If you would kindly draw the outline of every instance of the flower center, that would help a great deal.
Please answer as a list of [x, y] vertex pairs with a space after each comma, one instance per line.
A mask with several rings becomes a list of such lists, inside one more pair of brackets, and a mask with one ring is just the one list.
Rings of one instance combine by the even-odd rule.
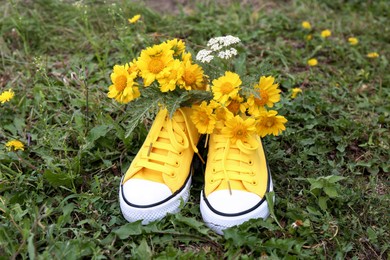
[[200, 122], [202, 122], [204, 124], [208, 124], [209, 122], [209, 118], [207, 114], [208, 113], [202, 112], [199, 113], [199, 118]]
[[268, 102], [269, 98], [268, 93], [265, 91], [260, 89], [259, 91], [260, 95], [261, 98], [259, 99], [260, 98], [255, 98], [255, 103], [259, 106], [263, 106]]
[[274, 118], [268, 118], [265, 123], [264, 125], [267, 127], [269, 127], [269, 128], [273, 126], [275, 122], [273, 121], [275, 121]]
[[164, 62], [159, 58], [158, 57], [154, 57], [149, 63], [148, 67], [149, 71], [153, 73], [153, 74], [157, 74], [163, 70], [164, 68]]
[[235, 137], [239, 139], [245, 138], [245, 137], [247, 134], [246, 130], [241, 126], [238, 126], [235, 131]]
[[186, 70], [183, 76], [183, 80], [185, 81], [186, 85], [191, 86], [196, 80], [196, 78], [194, 74], [190, 71]]
[[240, 102], [236, 101], [237, 100], [232, 100], [228, 106], [227, 107], [232, 113], [237, 114], [239, 111], [240, 106]]
[[120, 92], [124, 90], [126, 86], [127, 82], [127, 77], [123, 75], [120, 75], [116, 77], [114, 84], [117, 91]]
[[228, 94], [234, 90], [232, 89], [234, 89], [232, 84], [229, 82], [224, 82], [221, 86], [220, 91], [221, 89], [221, 93], [225, 95]]

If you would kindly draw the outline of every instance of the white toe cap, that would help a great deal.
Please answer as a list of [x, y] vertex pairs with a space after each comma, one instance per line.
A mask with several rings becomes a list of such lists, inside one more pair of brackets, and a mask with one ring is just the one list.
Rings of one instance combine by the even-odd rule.
[[232, 190], [232, 194], [230, 194], [229, 190], [218, 190], [211, 193], [207, 198], [210, 205], [216, 210], [222, 213], [229, 214], [233, 214], [242, 212], [251, 209], [261, 201], [261, 197], [253, 193], [248, 192], [239, 190]]
[[172, 193], [168, 186], [164, 184], [147, 180], [141, 179], [131, 179], [126, 181], [123, 185], [123, 196], [126, 201], [132, 204], [140, 206], [146, 206], [154, 204], [162, 201], [172, 195]]

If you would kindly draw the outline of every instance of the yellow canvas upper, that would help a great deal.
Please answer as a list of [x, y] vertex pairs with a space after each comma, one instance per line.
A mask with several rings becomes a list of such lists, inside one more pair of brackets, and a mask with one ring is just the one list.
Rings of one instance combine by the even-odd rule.
[[211, 193], [218, 190], [239, 190], [251, 192], [256, 194], [263, 198], [267, 190], [268, 180], [268, 174], [266, 160], [262, 144], [258, 136], [253, 136], [245, 143], [238, 141], [234, 144], [224, 135], [215, 133], [210, 135], [208, 156], [205, 174], [205, 193], [206, 197]]
[[167, 109], [161, 110], [157, 115], [146, 139], [130, 166], [124, 177], [123, 182], [124, 183], [131, 178], [136, 178], [148, 180], [166, 184], [170, 188], [173, 193], [181, 188], [188, 177], [194, 152], [198, 152], [196, 146], [199, 139], [199, 134], [196, 128], [190, 119], [192, 111], [190, 108], [181, 108], [176, 111], [170, 120]]

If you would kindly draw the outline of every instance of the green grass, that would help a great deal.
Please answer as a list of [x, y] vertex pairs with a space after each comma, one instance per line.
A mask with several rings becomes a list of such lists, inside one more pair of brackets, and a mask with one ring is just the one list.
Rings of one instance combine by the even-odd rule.
[[[223, 7], [212, 2], [195, 4], [188, 13], [180, 12], [174, 16], [160, 14], [143, 6], [125, 1], [115, 4], [99, 2], [79, 6], [62, 1], [1, 1], [0, 34], [0, 92], [13, 88], [16, 97], [0, 107], [0, 259], [18, 258], [45, 259], [197, 258], [253, 259], [261, 257], [295, 259], [389, 259], [389, 163], [390, 83], [388, 62], [390, 37], [387, 1], [277, 1], [242, 7], [237, 1]], [[191, 197], [180, 213], [146, 226], [126, 222], [121, 215], [117, 196], [120, 179], [140, 147], [147, 133], [142, 124], [127, 138], [126, 131], [129, 119], [125, 106], [116, 103], [106, 97], [113, 65], [130, 61], [146, 46], [176, 37], [182, 38], [194, 52], [200, 50], [210, 37], [229, 34], [239, 37], [242, 41], [245, 69], [250, 75], [269, 74], [275, 76], [283, 91], [279, 111], [288, 118], [287, 130], [280, 137], [265, 137], [264, 142], [274, 182], [276, 199], [270, 219], [252, 221], [226, 231], [224, 236], [216, 235], [203, 224], [199, 211], [199, 197], [203, 182], [201, 171], [195, 174]], [[5, 142], [16, 138], [25, 144], [25, 151], [6, 151]], [[304, 19], [313, 24], [313, 41], [304, 40], [307, 33], [300, 25]], [[138, 12], [142, 15], [142, 22], [130, 26], [126, 20]], [[295, 99], [289, 98], [293, 87], [301, 87], [304, 92]], [[331, 29], [332, 36], [325, 40], [318, 36], [323, 29]], [[319, 60], [318, 67], [308, 67], [305, 61], [314, 57]], [[347, 38], [354, 35], [361, 42], [356, 46], [349, 46]], [[365, 55], [374, 50], [381, 55], [376, 59], [369, 59]], [[301, 223], [299, 227], [293, 228], [292, 223]]]

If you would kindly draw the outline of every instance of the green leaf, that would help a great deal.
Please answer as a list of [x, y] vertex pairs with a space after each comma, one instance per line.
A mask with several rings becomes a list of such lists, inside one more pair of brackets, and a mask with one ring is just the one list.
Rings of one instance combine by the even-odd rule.
[[90, 143], [92, 143], [94, 142], [101, 137], [105, 136], [112, 128], [112, 126], [110, 125], [98, 125], [100, 126], [96, 126], [91, 129], [87, 137], [87, 141]]
[[133, 102], [129, 108], [129, 115], [130, 121], [129, 119], [126, 129], [127, 127], [127, 131], [125, 137], [126, 138], [128, 138], [133, 131], [137, 126], [143, 117], [151, 110], [158, 107], [158, 105], [162, 100], [161, 96], [157, 98], [152, 98], [133, 101]]
[[151, 249], [147, 243], [145, 239], [143, 239], [138, 247], [134, 250], [134, 254], [137, 260], [138, 259], [143, 259], [141, 260], [148, 259], [152, 259], [153, 253]]
[[324, 191], [330, 198], [334, 198], [338, 196], [338, 193], [335, 186], [325, 186], [323, 190], [324, 190]]
[[342, 180], [346, 179], [345, 177], [336, 175], [330, 175], [332, 176], [328, 176], [326, 177], [329, 182], [331, 183], [335, 183]]
[[319, 196], [318, 203], [319, 205], [322, 210], [326, 211], [327, 209], [327, 203], [328, 197], [321, 196], [320, 198]]
[[169, 117], [172, 118], [176, 110], [180, 107], [182, 103], [190, 98], [190, 92], [186, 91], [186, 92], [181, 93], [181, 95], [172, 102], [174, 103], [169, 104], [168, 103], [169, 107], [167, 107], [169, 113]]
[[34, 243], [34, 233], [31, 233], [31, 234], [27, 240], [27, 244], [29, 259], [30, 259], [34, 260], [36, 255]]
[[44, 174], [43, 175], [46, 180], [53, 186], [56, 187], [63, 186], [67, 187], [71, 187], [72, 182], [72, 178], [69, 174], [65, 173], [54, 173], [53, 171], [49, 170], [45, 170]]
[[142, 226], [140, 221], [138, 221], [136, 222], [128, 223], [113, 231], [120, 239], [126, 239], [130, 236], [138, 235], [142, 234], [143, 231]]
[[370, 242], [375, 243], [377, 242], [377, 235], [373, 228], [369, 227], [367, 229], [367, 234], [370, 241]]
[[224, 231], [224, 238], [227, 240], [232, 240], [234, 245], [239, 246], [246, 244], [248, 233], [238, 232], [237, 231], [235, 227], [231, 228], [229, 228], [225, 230]]
[[183, 223], [188, 226], [194, 229], [198, 232], [205, 235], [208, 233], [208, 228], [205, 227], [203, 222], [198, 221], [194, 218], [185, 217], [179, 214], [176, 214], [175, 217], [179, 222]]
[[274, 191], [273, 191], [265, 194], [266, 199], [268, 204], [268, 206], [270, 213], [271, 217], [276, 221], [280, 228], [282, 228], [282, 227], [277, 219], [277, 218], [274, 211], [274, 203], [275, 195]]

